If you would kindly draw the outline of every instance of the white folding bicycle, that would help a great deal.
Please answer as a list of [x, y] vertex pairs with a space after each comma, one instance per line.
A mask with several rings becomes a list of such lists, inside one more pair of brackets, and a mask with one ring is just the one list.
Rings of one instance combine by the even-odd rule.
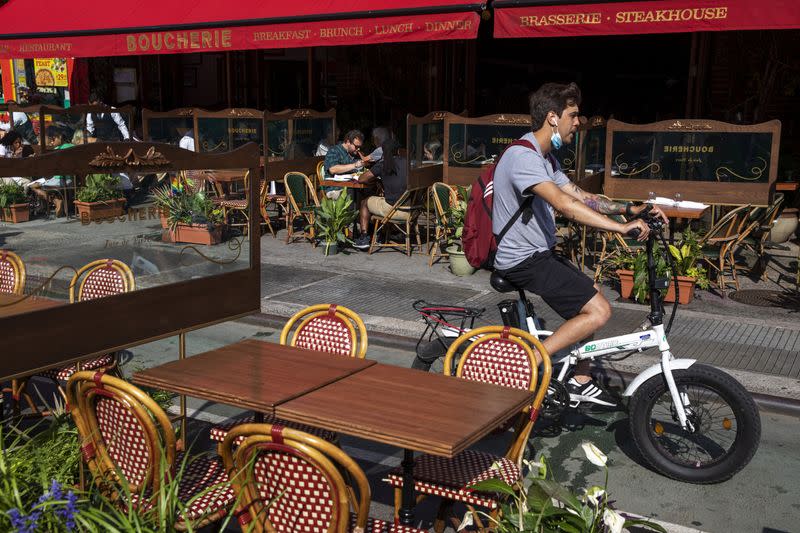
[[[714, 367], [673, 356], [667, 337], [677, 310], [676, 302], [666, 328], [661, 291], [669, 286], [669, 279], [657, 278], [654, 254], [656, 238], [661, 237], [661, 252], [671, 262], [662, 234], [662, 221], [645, 213], [643, 217], [651, 229], [646, 247], [650, 303], [649, 324], [630, 334], [591, 341], [576, 347], [552, 365], [559, 370], [551, 381], [542, 411], [542, 417], [557, 418], [567, 409], [580, 407], [580, 399], [571, 396], [565, 385], [578, 361], [624, 354], [619, 360], [651, 348], [661, 351], [661, 361], [645, 369], [629, 382], [621, 396], [628, 398], [629, 429], [638, 450], [653, 468], [664, 475], [687, 482], [704, 484], [724, 481], [742, 469], [754, 456], [760, 442], [761, 426], [758, 409], [750, 393], [730, 375]], [[421, 300], [414, 303], [427, 325], [417, 344], [417, 355], [411, 367], [427, 370], [440, 366], [449, 345], [460, 335], [472, 328], [485, 309], [431, 304]], [[519, 299], [501, 302], [499, 306], [505, 325], [521, 327], [541, 339], [553, 333], [543, 329], [523, 288], [514, 286], [495, 271], [491, 278], [492, 287], [501, 293], [518, 291]]]

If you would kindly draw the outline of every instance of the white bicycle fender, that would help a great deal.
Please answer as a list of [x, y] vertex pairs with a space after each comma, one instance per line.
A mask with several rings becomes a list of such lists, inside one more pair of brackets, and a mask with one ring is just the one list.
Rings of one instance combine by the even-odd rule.
[[[661, 363], [659, 362], [649, 367], [644, 371], [637, 375], [624, 391], [623, 396], [628, 397], [632, 396], [641, 385], [651, 378], [662, 373]], [[687, 369], [695, 363], [696, 359], [676, 359], [669, 361], [670, 370], [678, 370]]]

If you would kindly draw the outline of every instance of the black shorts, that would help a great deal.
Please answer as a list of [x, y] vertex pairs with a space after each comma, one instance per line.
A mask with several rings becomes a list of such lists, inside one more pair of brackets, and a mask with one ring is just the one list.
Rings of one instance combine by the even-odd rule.
[[499, 273], [513, 284], [540, 296], [550, 307], [566, 320], [570, 319], [578, 315], [580, 311], [597, 293], [592, 280], [575, 266], [567, 259], [550, 251], [535, 253], [517, 265]]

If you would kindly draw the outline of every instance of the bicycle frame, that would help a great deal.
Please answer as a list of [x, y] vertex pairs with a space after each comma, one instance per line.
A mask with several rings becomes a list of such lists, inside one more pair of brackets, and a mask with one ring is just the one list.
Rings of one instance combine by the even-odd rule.
[[[672, 398], [680, 424], [685, 430], [690, 425], [687, 419], [686, 412], [689, 407], [688, 399], [678, 391], [672, 371], [689, 368], [695, 363], [696, 359], [675, 359], [671, 352], [663, 322], [662, 298], [660, 290], [667, 287], [667, 280], [656, 279], [656, 269], [653, 253], [656, 232], [652, 231], [647, 243], [647, 254], [651, 310], [648, 316], [651, 325], [649, 329], [620, 336], [590, 341], [571, 350], [570, 354], [553, 363], [554, 367], [562, 365], [555, 379], [563, 383], [570, 369], [580, 361], [634, 351], [638, 352], [657, 347], [661, 353], [661, 361], [649, 367], [635, 377], [623, 392], [623, 396], [631, 397], [641, 385], [658, 374], [663, 374]], [[527, 311], [527, 302], [524, 291], [520, 291], [520, 299], [517, 303], [521, 316], [525, 316], [528, 331], [537, 338], [549, 336], [552, 332], [537, 329], [538, 319]]]

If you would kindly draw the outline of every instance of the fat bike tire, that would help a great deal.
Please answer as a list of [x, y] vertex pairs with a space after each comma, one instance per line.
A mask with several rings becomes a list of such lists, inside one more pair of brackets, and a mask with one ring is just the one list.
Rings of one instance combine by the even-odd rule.
[[691, 433], [680, 426], [667, 384], [662, 374], [649, 379], [636, 391], [629, 405], [629, 421], [632, 438], [641, 455], [658, 472], [673, 479], [696, 484], [712, 484], [727, 480], [745, 467], [753, 457], [760, 443], [761, 425], [759, 411], [752, 397], [744, 387], [730, 375], [708, 365], [696, 364], [687, 369], [673, 371], [675, 382], [681, 394], [687, 395], [690, 403], [688, 415], [697, 430]]

